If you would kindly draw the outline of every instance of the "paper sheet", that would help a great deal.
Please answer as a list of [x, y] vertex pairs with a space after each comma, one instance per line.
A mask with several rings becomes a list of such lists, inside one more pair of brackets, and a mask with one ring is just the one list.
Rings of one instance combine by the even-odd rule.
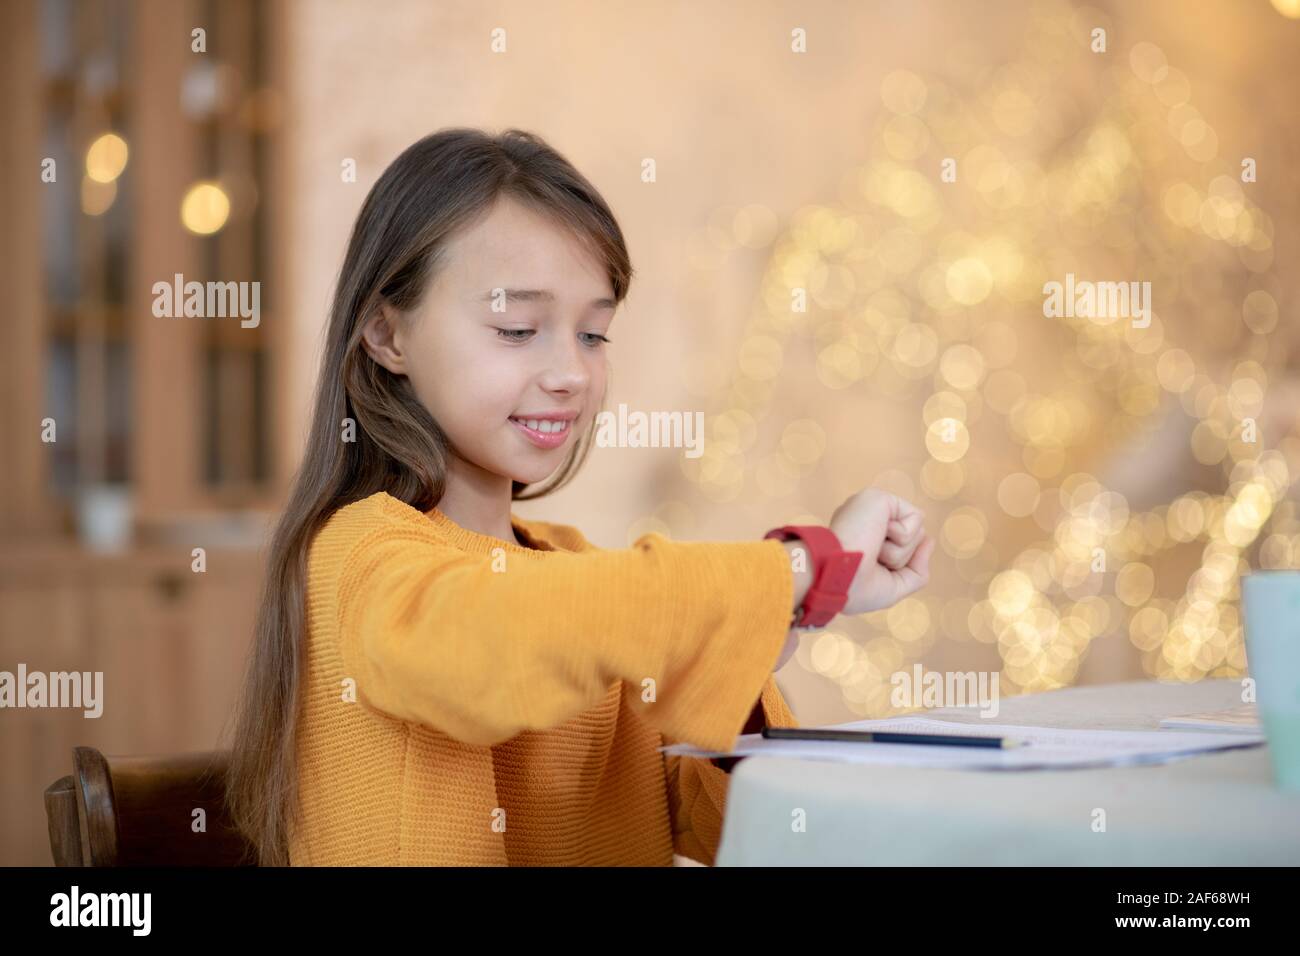
[[1256, 703], [1249, 703], [1217, 711], [1170, 716], [1161, 720], [1160, 727], [1184, 730], [1210, 730], [1234, 733], [1258, 734], [1262, 732], [1259, 714]]
[[893, 731], [961, 735], [1015, 737], [1026, 745], [1012, 749], [882, 743], [776, 740], [753, 734], [738, 736], [735, 749], [729, 752], [707, 751], [684, 743], [658, 748], [665, 753], [699, 757], [749, 756], [758, 755], [848, 763], [979, 770], [1017, 770], [1111, 766], [1164, 763], [1209, 752], [1263, 745], [1264, 735], [1231, 734], [1209, 732], [1080, 730], [1026, 726], [960, 723], [922, 717], [898, 717], [838, 724], [834, 729]]

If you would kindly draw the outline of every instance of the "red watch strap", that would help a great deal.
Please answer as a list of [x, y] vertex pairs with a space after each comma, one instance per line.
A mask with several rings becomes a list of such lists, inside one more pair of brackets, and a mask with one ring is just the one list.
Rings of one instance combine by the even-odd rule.
[[766, 533], [765, 538], [777, 538], [781, 540], [800, 539], [807, 545], [813, 560], [813, 581], [801, 605], [800, 614], [794, 623], [794, 627], [820, 627], [832, 620], [842, 609], [847, 601], [847, 592], [863, 557], [861, 551], [844, 551], [837, 536], [827, 528], [819, 526], [782, 526]]

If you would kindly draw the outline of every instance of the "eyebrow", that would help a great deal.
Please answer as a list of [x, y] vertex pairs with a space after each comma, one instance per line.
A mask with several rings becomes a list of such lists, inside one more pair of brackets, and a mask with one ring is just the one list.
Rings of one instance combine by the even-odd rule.
[[[507, 302], [545, 302], [552, 303], [557, 299], [553, 291], [542, 289], [507, 289], [502, 290]], [[603, 309], [617, 309], [617, 302], [612, 298], [598, 298], [591, 301], [591, 306]], [[494, 290], [489, 290], [480, 297], [478, 301], [491, 302], [494, 298]]]

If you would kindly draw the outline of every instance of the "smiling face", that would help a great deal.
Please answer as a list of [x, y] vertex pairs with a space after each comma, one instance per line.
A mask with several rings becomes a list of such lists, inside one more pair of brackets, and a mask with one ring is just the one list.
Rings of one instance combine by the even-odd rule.
[[[391, 337], [372, 319], [366, 330], [366, 349], [387, 368], [409, 377], [415, 393], [449, 437], [456, 457], [450, 477], [503, 478], [529, 483], [541, 482], [558, 468], [599, 409], [607, 378], [605, 337], [615, 314], [614, 290], [604, 266], [573, 235], [544, 216], [516, 202], [502, 198], [484, 217], [449, 240], [421, 306], [404, 318], [390, 324]], [[531, 428], [517, 419], [559, 416], [563, 419]]]

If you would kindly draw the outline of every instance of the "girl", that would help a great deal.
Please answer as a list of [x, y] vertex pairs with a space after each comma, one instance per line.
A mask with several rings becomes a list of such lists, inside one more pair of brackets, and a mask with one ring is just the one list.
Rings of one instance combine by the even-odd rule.
[[[353, 229], [333, 301], [308, 447], [270, 548], [266, 586], [236, 730], [228, 788], [231, 812], [264, 864], [668, 865], [678, 853], [712, 864], [724, 810], [727, 774], [709, 761], [664, 756], [657, 748], [676, 740], [727, 751], [739, 732], [795, 723], [771, 676], [796, 647], [791, 623], [814, 579], [798, 541], [678, 542], [650, 532], [626, 550], [596, 549], [576, 528], [515, 517], [510, 502], [540, 497], [570, 481], [590, 449], [606, 385], [606, 334], [633, 275], [623, 237], [604, 199], [566, 160], [533, 134], [456, 128], [429, 135], [402, 152], [370, 190]], [[864, 552], [843, 611], [857, 614], [891, 604], [925, 583], [932, 544], [914, 507], [871, 489], [841, 505], [830, 525], [844, 547]]]

